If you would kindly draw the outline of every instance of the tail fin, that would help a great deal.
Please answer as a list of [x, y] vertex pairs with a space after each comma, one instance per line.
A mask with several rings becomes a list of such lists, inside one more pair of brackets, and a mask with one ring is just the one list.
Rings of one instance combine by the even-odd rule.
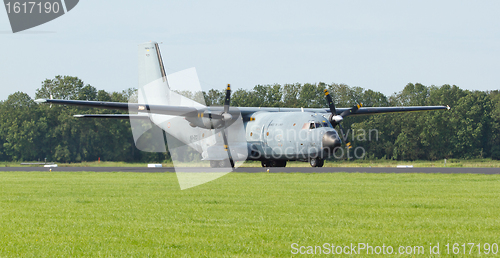
[[139, 44], [138, 57], [138, 76], [139, 80], [138, 89], [138, 102], [146, 104], [161, 105], [169, 104], [170, 94], [170, 87], [169, 87], [161, 55], [159, 50], [158, 43], [154, 42]]
[[166, 74], [159, 48], [158, 43], [154, 42], [139, 44], [138, 57], [139, 75], [138, 94], [137, 99], [138, 103], [157, 105], [185, 106], [194, 107], [204, 107], [204, 100], [200, 103], [178, 94], [174, 90], [185, 90], [188, 85], [201, 93], [201, 87], [194, 68], [185, 70], [169, 75], [172, 80], [172, 89], [169, 85], [169, 79]]
[[165, 81], [168, 88], [168, 84], [164, 67], [163, 62], [159, 48], [158, 43], [154, 42], [147, 42], [139, 45], [138, 58], [139, 56], [139, 88], [159, 79], [162, 78], [164, 83]]
[[[162, 104], [167, 104], [170, 92], [160, 52], [156, 42], [150, 42], [139, 45], [138, 54], [138, 85], [137, 100], [131, 98], [128, 103], [133, 103], [137, 101], [136, 103], [157, 105]], [[166, 150], [163, 131], [158, 127], [153, 124], [156, 117], [148, 113], [148, 120], [142, 120], [130, 119], [130, 123], [135, 144], [139, 150], [149, 152], [165, 152]], [[129, 114], [135, 114], [139, 111], [129, 107]], [[142, 112], [146, 112], [143, 107]]]

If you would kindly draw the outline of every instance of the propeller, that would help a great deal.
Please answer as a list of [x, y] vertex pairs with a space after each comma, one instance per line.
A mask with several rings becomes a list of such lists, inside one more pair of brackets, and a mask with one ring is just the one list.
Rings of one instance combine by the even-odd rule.
[[362, 103], [358, 104], [347, 110], [346, 110], [339, 115], [337, 115], [336, 109], [332, 98], [329, 93], [327, 89], [324, 90], [324, 91], [332, 116], [330, 117], [330, 121], [334, 127], [337, 125], [339, 126], [343, 139], [345, 139], [346, 145], [349, 149], [352, 147], [350, 142], [349, 142], [348, 138], [345, 137], [344, 130], [340, 122], [346, 117], [353, 114], [357, 112], [360, 107], [362, 107]]
[[[233, 117], [235, 113], [231, 114], [230, 112], [231, 92], [230, 84], [228, 84], [226, 90], [222, 112], [218, 112], [214, 110], [213, 111], [197, 112], [197, 117], [191, 116], [186, 117], [192, 127], [199, 127], [209, 129], [215, 129], [216, 134], [220, 133], [223, 139], [224, 146], [224, 150], [227, 152], [231, 167], [234, 168], [234, 161], [230, 152], [229, 147], [228, 140], [227, 131], [230, 125], [234, 124]], [[232, 131], [231, 133], [238, 134], [239, 132]]]
[[231, 167], [234, 168], [234, 162], [232, 158], [231, 153], [229, 149], [227, 136], [225, 132], [227, 128], [228, 122], [232, 120], [232, 116], [229, 112], [230, 103], [231, 95], [231, 91], [230, 84], [228, 84], [226, 91], [226, 96], [224, 102], [224, 109], [222, 115], [221, 113], [223, 123], [222, 130], [221, 130], [224, 143], [224, 147], [227, 152]]

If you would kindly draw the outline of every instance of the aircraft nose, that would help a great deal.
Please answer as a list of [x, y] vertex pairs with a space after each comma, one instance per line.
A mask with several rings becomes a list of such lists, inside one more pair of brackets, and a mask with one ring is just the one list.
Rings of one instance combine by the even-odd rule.
[[331, 153], [336, 148], [341, 146], [341, 143], [339, 138], [338, 138], [336, 133], [332, 131], [327, 131], [323, 136], [322, 142], [323, 144], [323, 148], [330, 151]]

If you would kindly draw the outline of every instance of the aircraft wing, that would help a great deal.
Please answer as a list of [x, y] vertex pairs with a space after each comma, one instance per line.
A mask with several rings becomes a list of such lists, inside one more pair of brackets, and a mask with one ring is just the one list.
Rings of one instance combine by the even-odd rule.
[[[87, 107], [111, 109], [142, 112], [147, 113], [189, 117], [196, 117], [201, 113], [210, 109], [207, 107], [198, 109], [193, 107], [162, 105], [153, 105], [132, 103], [93, 101], [71, 100], [49, 99], [37, 99], [36, 103], [46, 103], [78, 106]], [[402, 106], [398, 107], [361, 107], [354, 113], [345, 115], [347, 116], [370, 115], [374, 114], [395, 113], [420, 111], [441, 110], [450, 109], [450, 106]], [[259, 107], [237, 107], [243, 116], [248, 116], [257, 112], [300, 112], [325, 113], [330, 113], [329, 108], [281, 108]], [[99, 114], [97, 115], [77, 115], [74, 117], [93, 118], [136, 118], [141, 119], [141, 115], [112, 115]], [[339, 114], [351, 108], [337, 108], [336, 110]], [[218, 110], [213, 107], [213, 111]], [[147, 116], [142, 116], [146, 118]]]
[[77, 106], [98, 108], [111, 109], [142, 112], [179, 116], [191, 116], [196, 117], [199, 110], [193, 107], [176, 106], [160, 105], [153, 105], [132, 103], [114, 102], [93, 101], [71, 100], [49, 99], [38, 99], [34, 102], [41, 103], [59, 104], [66, 105], [72, 105]]
[[347, 115], [350, 116], [367, 115], [376, 114], [391, 113], [414, 112], [420, 111], [443, 110], [448, 110], [451, 108], [448, 106], [402, 106], [400, 107], [364, 107], [360, 108], [354, 113]]
[[[346, 115], [349, 116], [368, 115], [375, 114], [393, 113], [410, 112], [422, 111], [441, 110], [448, 110], [451, 108], [448, 106], [402, 106], [398, 107], [361, 107], [354, 113]], [[241, 113], [245, 115], [250, 115], [253, 113], [261, 111], [268, 112], [301, 112], [324, 113], [330, 113], [330, 110], [327, 108], [268, 108], [264, 107], [260, 108], [252, 107], [239, 107]], [[336, 111], [339, 114], [351, 108], [337, 108]]]

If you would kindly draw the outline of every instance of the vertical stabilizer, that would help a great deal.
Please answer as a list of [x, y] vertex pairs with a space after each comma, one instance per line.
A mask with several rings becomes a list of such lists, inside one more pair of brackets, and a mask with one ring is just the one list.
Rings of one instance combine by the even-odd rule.
[[168, 88], [168, 83], [166, 79], [166, 75], [160, 51], [157, 42], [147, 42], [139, 45], [138, 57], [139, 69], [139, 88], [159, 79], [162, 78], [162, 81], [166, 83]]
[[139, 45], [138, 56], [138, 76], [139, 80], [138, 89], [138, 102], [140, 103], [158, 105], [163, 105], [170, 104], [170, 89], [164, 67], [163, 62], [157, 42], [150, 42]]
[[[150, 42], [148, 43], [140, 44], [138, 50], [138, 90], [136, 96], [131, 97], [128, 103], [139, 103], [149, 105], [155, 105], [168, 104], [169, 94], [169, 88], [160, 52], [156, 42]], [[130, 119], [130, 123], [135, 144], [139, 150], [149, 152], [166, 152], [166, 147], [164, 137], [163, 130], [154, 124], [154, 115], [148, 114], [150, 119], [146, 121], [139, 121], [135, 119]], [[136, 106], [129, 106], [129, 113], [133, 114], [138, 112], [145, 113], [149, 113], [147, 108], [143, 105], [138, 111]]]

